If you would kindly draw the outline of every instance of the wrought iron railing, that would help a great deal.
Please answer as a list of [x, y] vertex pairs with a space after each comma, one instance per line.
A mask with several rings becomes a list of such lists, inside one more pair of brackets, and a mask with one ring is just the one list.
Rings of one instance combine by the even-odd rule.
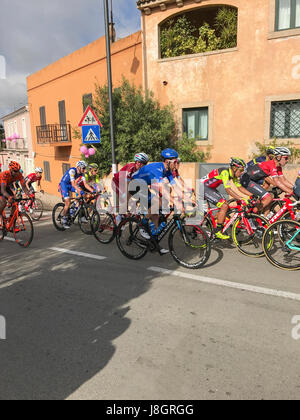
[[71, 124], [52, 124], [50, 125], [40, 126], [36, 127], [37, 133], [37, 144], [58, 144], [69, 143], [72, 141], [71, 136]]

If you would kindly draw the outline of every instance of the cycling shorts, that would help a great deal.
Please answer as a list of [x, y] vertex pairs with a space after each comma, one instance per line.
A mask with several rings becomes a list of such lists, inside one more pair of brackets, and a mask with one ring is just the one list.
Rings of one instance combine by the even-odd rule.
[[257, 197], [263, 200], [269, 197], [270, 193], [267, 191], [260, 185], [256, 182], [252, 181], [250, 177], [247, 173], [244, 173], [241, 178], [241, 183], [243, 187], [256, 197]]
[[75, 188], [69, 183], [67, 183], [61, 182], [59, 186], [59, 192], [61, 193], [62, 197], [64, 200], [70, 198], [70, 193], [72, 193], [76, 192]]
[[226, 201], [226, 199], [221, 195], [223, 194], [219, 193], [216, 189], [213, 189], [204, 184], [204, 199], [211, 203], [219, 208], [221, 208]]

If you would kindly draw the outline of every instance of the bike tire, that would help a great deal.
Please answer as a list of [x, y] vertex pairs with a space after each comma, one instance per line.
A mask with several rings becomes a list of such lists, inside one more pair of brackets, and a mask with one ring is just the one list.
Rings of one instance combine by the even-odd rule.
[[92, 233], [98, 242], [105, 245], [110, 244], [115, 239], [116, 235], [116, 231], [117, 227], [115, 223], [114, 218], [111, 214], [107, 213], [100, 213], [95, 209], [91, 221], [91, 225]]
[[[35, 199], [30, 210], [30, 215], [33, 221], [38, 221], [42, 218], [44, 209], [43, 208], [43, 204], [41, 200], [37, 198], [38, 199]], [[32, 209], [32, 214], [31, 212]]]
[[[169, 238], [169, 249], [172, 257], [182, 267], [195, 270], [203, 267], [209, 259], [211, 254], [211, 245], [210, 240], [205, 230], [197, 226], [181, 224], [181, 228], [176, 224], [170, 233]], [[187, 257], [184, 257], [182, 251], [179, 251], [179, 246], [176, 245], [183, 245], [182, 249], [186, 250]], [[194, 255], [192, 263], [191, 260], [192, 250]], [[198, 252], [203, 253], [199, 258]], [[185, 242], [189, 239], [189, 243]], [[196, 244], [196, 237], [198, 241]]]
[[[93, 205], [89, 204], [85, 204], [80, 212], [78, 218], [78, 223], [80, 228], [83, 233], [90, 236], [93, 235], [92, 224], [92, 219], [95, 209]], [[86, 217], [87, 222], [82, 222], [82, 217]]]
[[[274, 257], [274, 247], [277, 245], [279, 250], [282, 246], [282, 253], [286, 252], [286, 257], [292, 257], [289, 250], [285, 249], [284, 245], [285, 241], [283, 237], [284, 227], [285, 223], [287, 225], [294, 226], [300, 229], [300, 223], [290, 220], [280, 220], [269, 226], [264, 235], [263, 242], [263, 249], [266, 257], [269, 262], [274, 266], [283, 270], [288, 271], [296, 271], [300, 270], [300, 237], [298, 241], [299, 243], [299, 251], [295, 254], [299, 262], [293, 267], [278, 261], [278, 257]], [[268, 242], [270, 235], [272, 238], [272, 245], [269, 247]], [[276, 233], [279, 238], [279, 246], [276, 243]]]
[[143, 241], [139, 236], [139, 229], [140, 221], [136, 218], [127, 218], [122, 221], [119, 225], [116, 231], [116, 239], [117, 245], [121, 253], [127, 258], [133, 260], [140, 260], [145, 257], [148, 252], [148, 246], [145, 240]]
[[[62, 225], [61, 220], [62, 216], [62, 212], [65, 206], [63, 203], [59, 203], [53, 208], [52, 215], [52, 221], [54, 226], [58, 231], [62, 232], [66, 230]], [[58, 216], [56, 216], [56, 214], [58, 211]]]
[[[16, 243], [20, 246], [24, 248], [28, 248], [32, 242], [34, 235], [34, 229], [33, 224], [31, 219], [27, 213], [19, 213], [19, 217], [14, 221], [13, 232]], [[28, 232], [28, 236], [25, 240], [17, 236], [18, 235], [22, 232], [26, 232], [24, 231]], [[25, 225], [25, 224], [28, 224], [27, 229]]]
[[[234, 224], [232, 230], [232, 239], [238, 250], [244, 255], [254, 258], [260, 258], [264, 256], [264, 252], [262, 248], [262, 243], [263, 235], [269, 224], [267, 220], [262, 216], [252, 213], [247, 214], [247, 218], [251, 218], [256, 227], [256, 229], [251, 237], [248, 232], [243, 222], [243, 218], [240, 216]], [[254, 250], [249, 248], [253, 245]]]

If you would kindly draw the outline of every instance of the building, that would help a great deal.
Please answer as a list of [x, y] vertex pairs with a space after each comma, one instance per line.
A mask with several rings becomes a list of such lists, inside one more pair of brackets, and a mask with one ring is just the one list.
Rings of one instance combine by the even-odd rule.
[[31, 173], [34, 169], [34, 154], [32, 140], [30, 119], [29, 106], [25, 106], [3, 117], [4, 126], [6, 141], [2, 146], [2, 152], [0, 152], [0, 162], [2, 166], [2, 170], [8, 168], [8, 163], [12, 160], [16, 161], [20, 163], [25, 174]]
[[[143, 52], [143, 78], [145, 88], [153, 90], [161, 105], [174, 103], [179, 128], [199, 138], [198, 145], [203, 148], [211, 146], [212, 162], [225, 162], [234, 154], [245, 158], [251, 155], [256, 141], [268, 143], [276, 136], [282, 142], [289, 140], [300, 146], [300, 0], [232, 0], [220, 2], [213, 0], [140, 0], [136, 3], [142, 14]], [[236, 9], [238, 21], [236, 44], [231, 48], [168, 58], [162, 58], [161, 43], [162, 31], [169, 19], [175, 20], [184, 15], [192, 22], [211, 22], [219, 9], [225, 6]]]
[[[42, 70], [28, 77], [27, 81], [28, 99], [30, 109], [34, 148], [36, 153], [35, 160], [35, 165], [44, 168], [43, 187], [48, 194], [58, 195], [58, 186], [63, 174], [69, 167], [74, 165], [81, 158], [80, 147], [83, 142], [74, 138], [73, 129], [77, 128], [86, 107], [93, 102], [96, 83], [103, 87], [107, 82], [106, 44], [104, 36], [94, 42], [48, 66]], [[138, 86], [142, 86], [142, 40], [141, 33], [139, 32], [112, 44], [112, 66], [113, 72], [112, 76], [114, 85], [121, 84], [123, 76]]]
[[[161, 105], [173, 103], [179, 130], [197, 139], [198, 147], [204, 149], [210, 148], [212, 163], [228, 161], [231, 156], [250, 157], [255, 150], [255, 141], [267, 144], [275, 137], [281, 142], [291, 141], [300, 146], [300, 0], [228, 0], [221, 3], [211, 0], [138, 0], [137, 5], [141, 12], [141, 31], [112, 44], [112, 65], [114, 86], [120, 83], [123, 75], [136, 85], [153, 91]], [[43, 186], [47, 192], [58, 196], [57, 187], [64, 171], [80, 158], [80, 140], [74, 139], [73, 128], [77, 127], [86, 105], [92, 103], [96, 81], [100, 86], [107, 83], [105, 38], [103, 37], [27, 78], [28, 95], [36, 165], [45, 168], [45, 181]], [[215, 48], [204, 52], [196, 49], [192, 52], [169, 57], [165, 57], [161, 39], [167, 27], [184, 15], [199, 31], [205, 21], [214, 29], [216, 15], [224, 7], [234, 11], [236, 18], [236, 32], [233, 44], [229, 47]]]

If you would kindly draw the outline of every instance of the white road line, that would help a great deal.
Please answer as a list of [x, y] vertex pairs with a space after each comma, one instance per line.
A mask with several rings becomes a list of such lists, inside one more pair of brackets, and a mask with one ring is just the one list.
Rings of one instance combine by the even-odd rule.
[[64, 253], [68, 254], [82, 257], [87, 258], [99, 260], [104, 260], [108, 258], [96, 255], [73, 251], [67, 249], [52, 247], [54, 248], [49, 248], [50, 250], [55, 251], [60, 253]]
[[149, 267], [148, 271], [156, 272], [162, 274], [184, 278], [208, 284], [236, 289], [244, 291], [248, 291], [254, 293], [273, 296], [283, 298], [300, 301], [300, 294], [291, 293], [289, 292], [266, 288], [254, 286], [247, 284], [236, 283], [218, 279], [199, 276], [192, 274], [186, 273], [179, 271], [173, 271], [165, 269], [158, 267]]
[[14, 238], [6, 237], [4, 238], [6, 241], [15, 242], [15, 239]]

